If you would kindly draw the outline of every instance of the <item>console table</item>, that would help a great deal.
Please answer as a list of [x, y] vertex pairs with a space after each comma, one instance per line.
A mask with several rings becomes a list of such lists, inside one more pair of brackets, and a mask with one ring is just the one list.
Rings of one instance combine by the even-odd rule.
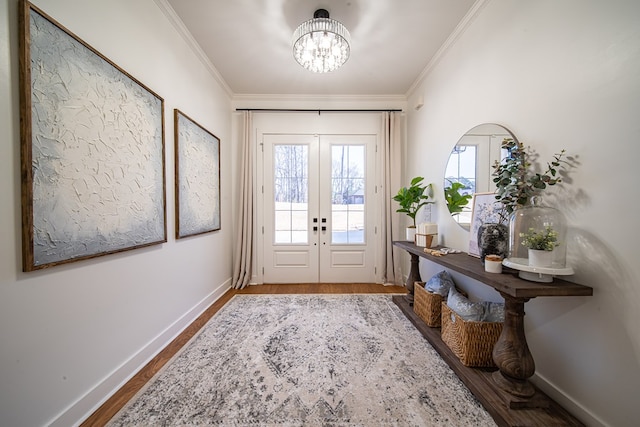
[[[592, 288], [555, 278], [552, 283], [544, 283], [528, 281], [519, 278], [516, 271], [504, 270], [503, 274], [486, 273], [479, 259], [472, 257], [465, 253], [449, 254], [439, 257], [426, 253], [423, 248], [407, 241], [394, 241], [394, 245], [407, 251], [411, 256], [411, 268], [406, 285], [410, 297], [399, 296], [394, 297], [394, 301], [404, 313], [430, 342], [487, 409], [501, 425], [527, 425], [534, 418], [540, 423], [535, 425], [575, 425], [583, 425], [530, 383], [529, 379], [535, 372], [535, 364], [527, 344], [524, 329], [524, 304], [532, 298], [547, 296], [590, 296], [594, 293]], [[498, 371], [465, 367], [441, 340], [439, 328], [428, 328], [413, 311], [411, 307], [413, 299], [414, 281], [421, 281], [419, 270], [419, 258], [424, 258], [474, 279], [497, 290], [505, 298], [505, 319], [502, 332], [493, 350], [493, 357]]]

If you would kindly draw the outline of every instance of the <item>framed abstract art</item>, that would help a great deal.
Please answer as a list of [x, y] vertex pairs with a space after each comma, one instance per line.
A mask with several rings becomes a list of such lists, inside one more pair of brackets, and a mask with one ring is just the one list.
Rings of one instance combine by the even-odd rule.
[[101, 54], [30, 3], [23, 0], [20, 16], [20, 72], [23, 271], [31, 271], [56, 265], [166, 242], [165, 160], [164, 149], [164, 100]]
[[176, 158], [175, 163], [176, 175], [175, 182], [176, 204], [176, 238], [181, 238], [216, 231], [221, 228], [220, 210], [220, 141], [215, 135], [208, 131], [176, 108], [174, 114], [175, 148]]

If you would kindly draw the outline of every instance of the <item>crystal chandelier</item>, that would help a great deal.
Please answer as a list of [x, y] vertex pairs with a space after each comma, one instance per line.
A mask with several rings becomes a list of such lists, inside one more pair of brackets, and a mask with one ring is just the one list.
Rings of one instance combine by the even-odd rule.
[[301, 24], [293, 34], [293, 53], [297, 62], [305, 68], [313, 72], [320, 73], [330, 72], [342, 66], [349, 59], [350, 49], [350, 33], [340, 22], [329, 18], [329, 12], [324, 9], [317, 9], [314, 14], [314, 18]]

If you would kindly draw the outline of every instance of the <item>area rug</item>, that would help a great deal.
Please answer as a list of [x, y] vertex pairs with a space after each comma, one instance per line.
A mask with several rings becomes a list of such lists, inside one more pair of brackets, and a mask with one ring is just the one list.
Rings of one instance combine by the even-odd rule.
[[491, 417], [387, 295], [236, 295], [202, 329], [110, 422], [110, 426], [456, 426], [496, 426]]

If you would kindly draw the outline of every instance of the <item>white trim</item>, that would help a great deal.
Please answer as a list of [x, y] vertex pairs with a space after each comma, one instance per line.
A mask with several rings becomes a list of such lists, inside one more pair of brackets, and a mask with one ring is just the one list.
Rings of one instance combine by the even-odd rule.
[[233, 96], [231, 103], [233, 108], [273, 108], [320, 109], [397, 109], [406, 110], [407, 106], [407, 98], [403, 95], [329, 95], [307, 94], [237, 94]]
[[586, 425], [593, 427], [611, 427], [587, 408], [586, 408], [565, 393], [552, 382], [545, 377], [536, 372], [530, 379], [533, 384], [540, 389], [552, 399]]
[[209, 59], [200, 46], [169, 3], [165, 0], [154, 0], [157, 5], [177, 31], [178, 33], [189, 46], [194, 53], [209, 71], [214, 78], [222, 87], [230, 98], [233, 97], [233, 92], [214, 65]]
[[104, 403], [174, 339], [178, 336], [231, 287], [231, 278], [229, 278], [163, 331], [159, 334], [123, 363], [93, 388], [69, 406], [48, 425], [54, 427], [78, 426]]
[[423, 81], [431, 71], [447, 53], [450, 48], [454, 45], [457, 40], [467, 29], [487, 3], [488, 4], [491, 0], [477, 0], [472, 6], [467, 13], [431, 59], [424, 69], [406, 92], [406, 97], [409, 98], [410, 96]]

